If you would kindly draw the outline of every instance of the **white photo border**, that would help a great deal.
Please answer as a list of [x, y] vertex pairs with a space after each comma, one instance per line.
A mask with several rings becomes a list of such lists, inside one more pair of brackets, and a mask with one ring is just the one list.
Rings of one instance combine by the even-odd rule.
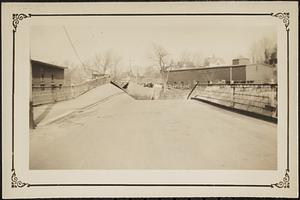
[[[289, 51], [290, 41], [290, 12], [281, 12], [279, 13], [131, 13], [133, 14], [127, 13], [103, 13], [94, 14], [90, 13], [88, 14], [84, 13], [64, 14], [65, 13], [57, 14], [53, 14], [31, 13], [27, 14], [21, 13], [16, 13], [12, 15], [12, 46], [13, 50], [12, 63], [12, 91], [11, 95], [12, 101], [12, 116], [11, 123], [12, 121], [11, 139], [12, 143], [11, 156], [11, 187], [14, 188], [39, 187], [57, 187], [80, 186], [82, 187], [87, 186], [95, 186], [99, 187], [106, 186], [132, 186], [137, 187], [141, 186], [146, 187], [153, 187], [157, 186], [161, 187], [165, 186], [172, 187], [231, 187], [259, 188], [257, 187], [272, 188], [290, 188], [290, 134], [290, 127], [289, 125], [290, 121], [289, 117], [290, 111], [290, 107], [289, 103], [290, 99], [289, 74], [289, 59], [290, 55]], [[267, 16], [272, 17], [276, 20], [281, 20], [286, 31], [286, 41], [287, 49], [286, 53], [287, 59], [286, 68], [287, 78], [286, 93], [287, 91], [286, 104], [286, 144], [286, 159], [285, 170], [283, 173], [283, 178], [276, 183], [256, 184], [179, 184], [141, 184], [125, 183], [121, 184], [115, 183], [111, 183], [107, 184], [103, 183], [44, 183], [31, 183], [18, 178], [15, 163], [16, 156], [15, 151], [15, 113], [15, 67], [16, 57], [15, 53], [16, 45], [16, 39], [18, 31], [18, 25], [24, 20], [29, 20], [32, 18], [54, 17], [70, 17], [77, 16], [83, 17], [122, 16], [130, 16], [134, 17], [139, 16], [257, 16]]]

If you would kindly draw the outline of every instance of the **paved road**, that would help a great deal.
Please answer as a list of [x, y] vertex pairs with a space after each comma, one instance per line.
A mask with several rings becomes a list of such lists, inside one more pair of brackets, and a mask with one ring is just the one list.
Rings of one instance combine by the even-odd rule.
[[121, 94], [109, 99], [105, 102], [74, 115], [63, 121], [43, 127], [39, 127], [30, 133], [30, 169], [258, 169], [276, 169], [277, 157], [277, 125], [221, 109], [201, 102], [190, 100], [158, 100], [152, 101], [134, 100], [125, 94]]

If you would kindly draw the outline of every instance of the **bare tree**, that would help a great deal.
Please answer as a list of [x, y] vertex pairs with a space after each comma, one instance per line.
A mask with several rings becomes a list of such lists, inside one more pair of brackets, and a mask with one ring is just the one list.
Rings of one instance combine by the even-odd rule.
[[188, 66], [190, 68], [203, 66], [203, 61], [204, 63], [203, 56], [198, 52], [194, 52], [184, 51], [181, 53], [180, 60], [178, 62], [179, 66], [177, 67], [181, 68], [184, 65]]
[[199, 67], [203, 66], [204, 59], [202, 54], [198, 52], [199, 53], [194, 53], [192, 56], [192, 60], [194, 64], [195, 67]]
[[118, 74], [118, 66], [122, 59], [122, 57], [117, 54], [113, 54], [115, 55], [112, 57], [113, 73], [114, 78], [117, 78]]
[[103, 58], [101, 53], [99, 53], [95, 55], [94, 62], [95, 69], [98, 71], [101, 71], [102, 69], [102, 62]]
[[270, 58], [271, 60], [271, 55], [275, 53], [273, 52], [277, 52], [277, 43], [275, 38], [267, 37], [265, 37], [253, 43], [251, 47], [250, 48], [250, 52], [249, 52], [253, 63], [269, 63]]
[[154, 66], [150, 65], [151, 66], [147, 66], [145, 69], [144, 76], [147, 76], [145, 77], [156, 79], [161, 77], [159, 76], [161, 76], [159, 71], [157, 69], [156, 70]]
[[168, 61], [167, 60], [169, 54], [163, 46], [155, 44], [153, 44], [153, 50], [152, 54], [150, 58], [155, 62], [157, 63], [160, 69], [160, 72], [163, 83], [163, 89], [164, 93], [166, 91], [167, 79], [167, 71], [169, 68], [169, 66], [167, 64]]
[[223, 58], [221, 57], [216, 56], [213, 54], [214, 55], [210, 57], [206, 57], [203, 62], [203, 65], [206, 66], [215, 66], [225, 64], [225, 62]]
[[112, 50], [108, 50], [104, 53], [103, 57], [103, 61], [102, 65], [103, 73], [105, 74], [109, 68], [110, 69], [112, 66], [112, 56], [113, 58], [112, 54], [113, 54]]
[[191, 53], [187, 51], [183, 51], [181, 54], [180, 61], [182, 61], [184, 63], [192, 62], [192, 57]]
[[118, 75], [117, 74], [117, 67], [119, 64], [121, 60], [121, 58], [117, 53], [110, 49], [111, 50], [107, 50], [103, 53], [97, 53], [94, 59], [94, 64], [95, 68], [99, 71], [102, 71], [103, 74], [109, 73], [113, 73], [114, 76]]

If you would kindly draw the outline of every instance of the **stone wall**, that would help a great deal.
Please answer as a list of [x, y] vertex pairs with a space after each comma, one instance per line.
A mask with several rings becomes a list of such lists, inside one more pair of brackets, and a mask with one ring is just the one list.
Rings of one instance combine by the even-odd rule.
[[277, 84], [215, 84], [199, 84], [192, 93], [191, 97], [197, 99], [206, 101], [225, 106], [232, 108], [250, 112], [259, 114], [271, 117], [277, 118]]
[[34, 106], [43, 104], [56, 102], [74, 98], [98, 86], [106, 83], [109, 81], [107, 77], [102, 77], [97, 79], [96, 79], [79, 84], [75, 85], [56, 87], [46, 86], [48, 87], [34, 86], [32, 88], [32, 98], [33, 104]]

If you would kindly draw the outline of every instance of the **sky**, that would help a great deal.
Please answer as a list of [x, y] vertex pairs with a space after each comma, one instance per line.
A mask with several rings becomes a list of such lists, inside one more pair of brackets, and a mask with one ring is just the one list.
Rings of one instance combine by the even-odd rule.
[[130, 63], [142, 67], [154, 64], [150, 57], [154, 43], [163, 46], [169, 54], [169, 57], [175, 61], [179, 59], [183, 52], [189, 52], [198, 54], [204, 57], [209, 57], [213, 55], [223, 58], [227, 64], [231, 64], [232, 59], [241, 55], [245, 57], [249, 57], [249, 52], [252, 44], [264, 37], [272, 38], [276, 37], [276, 27], [272, 26], [261, 25], [253, 23], [245, 25], [242, 22], [236, 23], [231, 20], [223, 21], [208, 21], [202, 18], [176, 17], [141, 17], [137, 18], [123, 17], [106, 17], [98, 20], [94, 23], [67, 24], [35, 26], [31, 27], [30, 37], [31, 41], [31, 57], [38, 60], [62, 65], [67, 62], [76, 64], [80, 64], [64, 30], [65, 27], [80, 58], [84, 62], [92, 62], [96, 54], [111, 50], [123, 57], [120, 63], [121, 68], [128, 69]]

